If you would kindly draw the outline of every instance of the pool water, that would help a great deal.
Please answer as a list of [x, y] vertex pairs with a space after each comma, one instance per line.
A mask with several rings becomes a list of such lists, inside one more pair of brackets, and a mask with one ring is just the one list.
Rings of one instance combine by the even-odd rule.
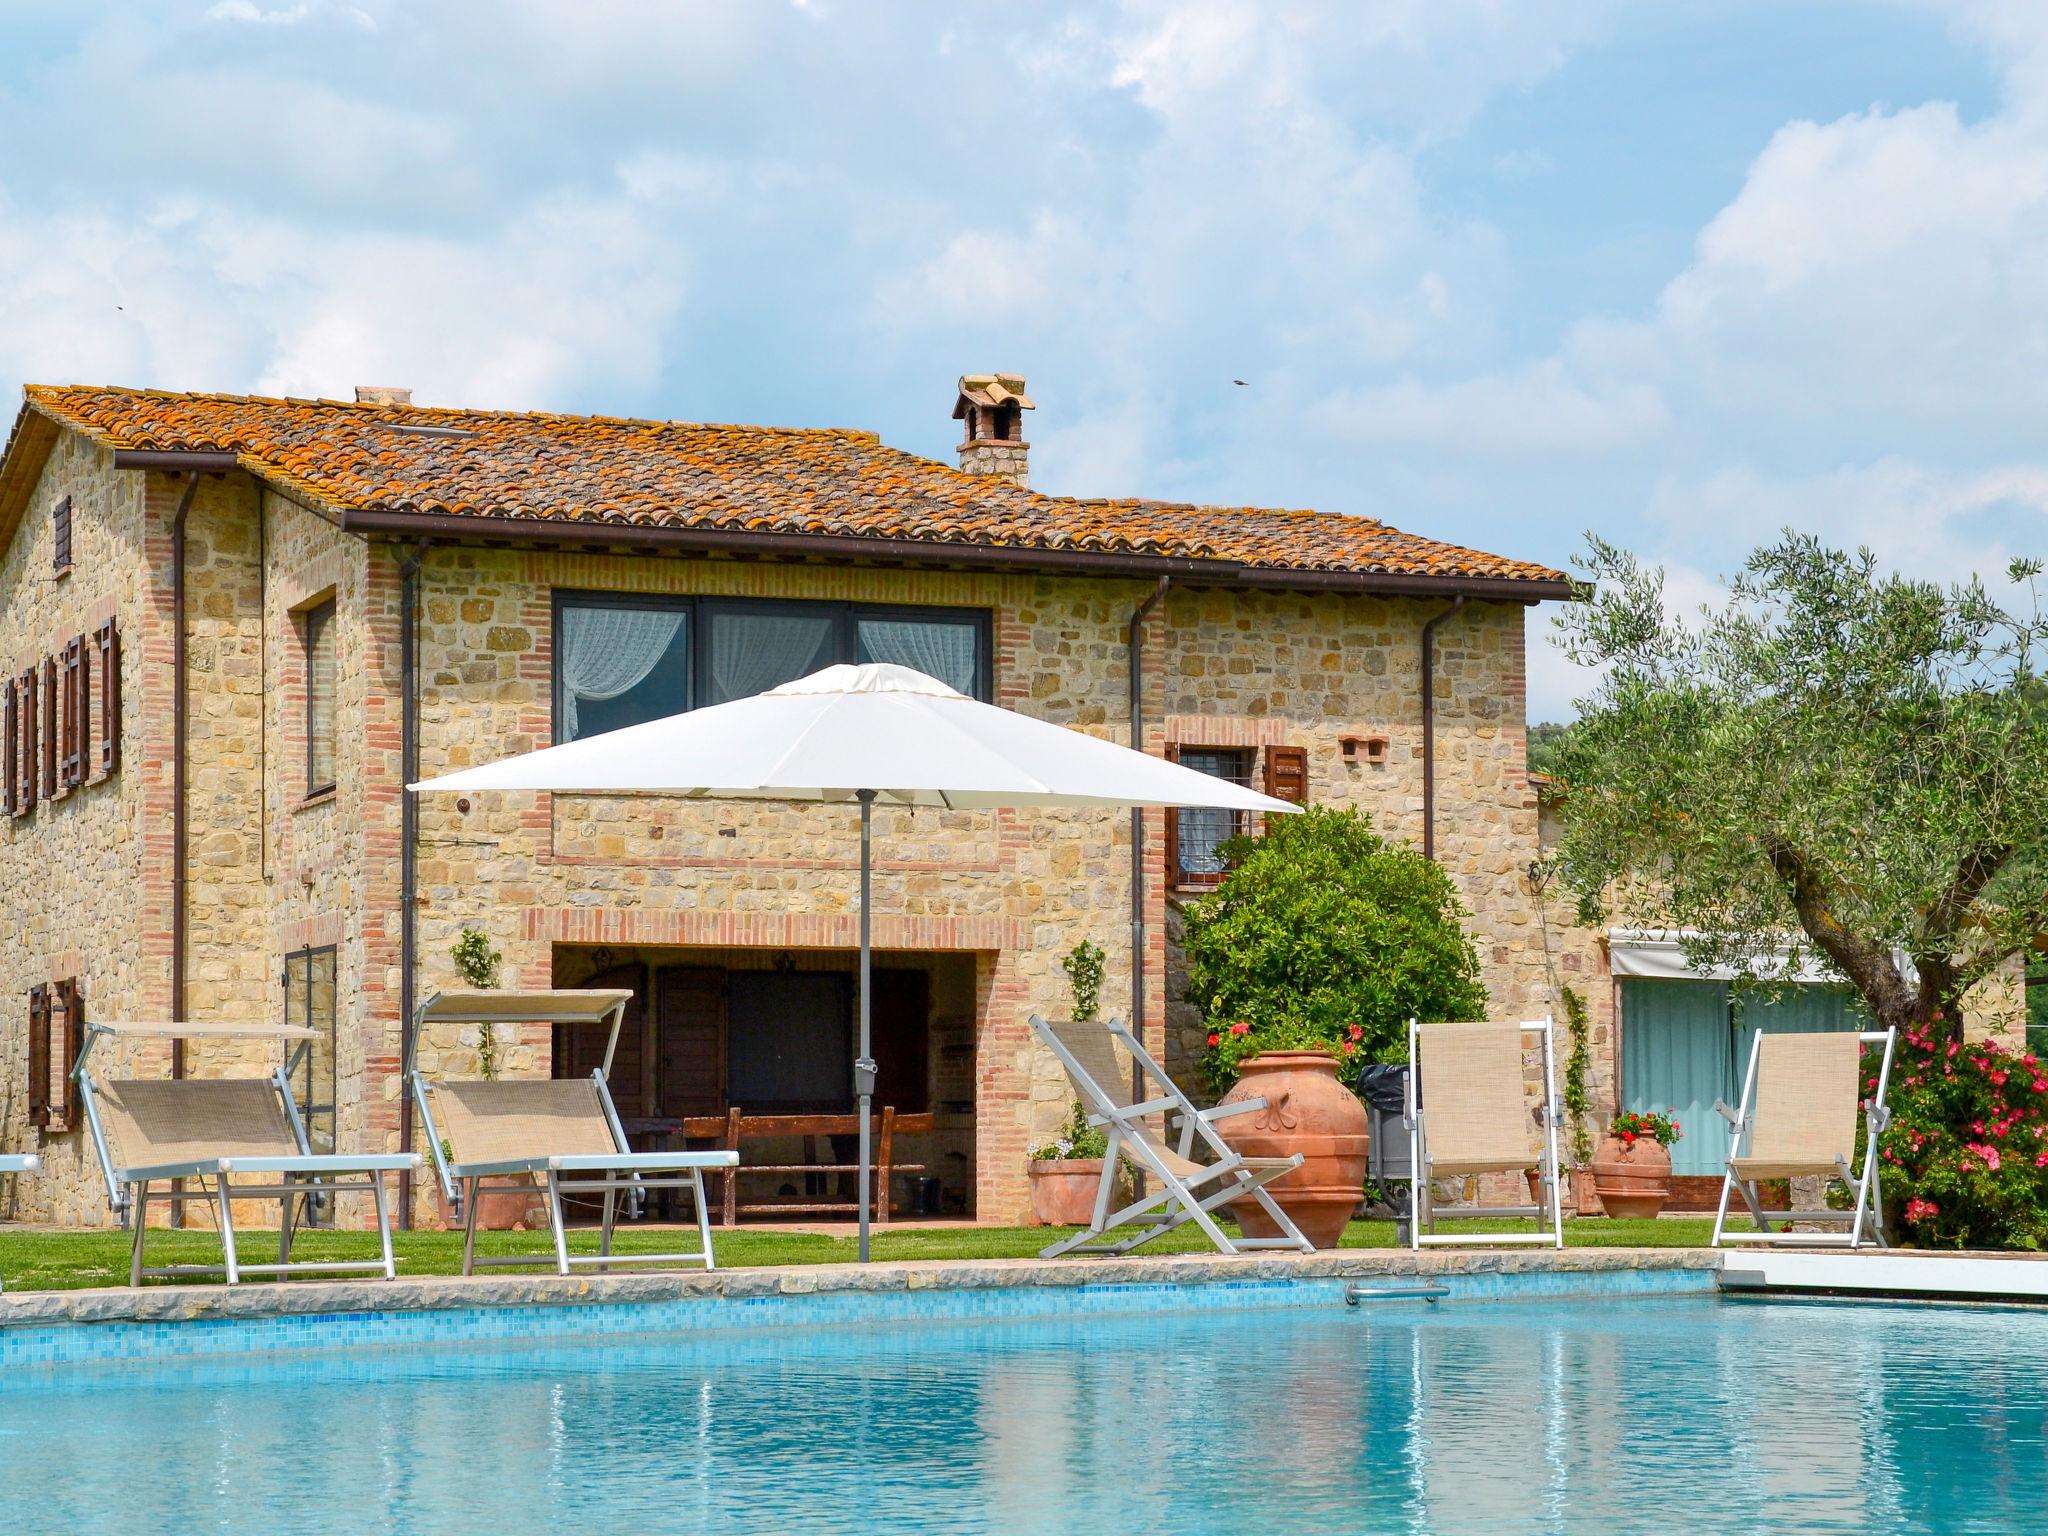
[[0, 1478], [16, 1531], [513, 1532], [1169, 1532], [2014, 1532], [2048, 1529], [2048, 1314], [2010, 1310], [1695, 1299], [1375, 1302], [1370, 1306], [692, 1335], [664, 1340], [22, 1370], [0, 1385]]

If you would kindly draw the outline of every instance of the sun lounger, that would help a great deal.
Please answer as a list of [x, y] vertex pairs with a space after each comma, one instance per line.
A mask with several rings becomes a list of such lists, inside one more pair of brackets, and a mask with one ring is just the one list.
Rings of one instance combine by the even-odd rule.
[[[1896, 1032], [1885, 1032], [1755, 1033], [1746, 1071], [1740, 1112], [1717, 1101], [1715, 1108], [1731, 1123], [1732, 1134], [1712, 1243], [1772, 1243], [1858, 1247], [1867, 1239], [1888, 1247], [1883, 1227], [1877, 1139], [1889, 1121], [1885, 1103]], [[1854, 1196], [1852, 1209], [1765, 1212], [1757, 1187], [1758, 1180], [1805, 1177], [1840, 1178]], [[1865, 1103], [1864, 1161], [1860, 1176], [1853, 1169], [1863, 1046], [1882, 1046], [1875, 1095]], [[1725, 1230], [1730, 1194], [1739, 1189], [1759, 1230], [1748, 1233]], [[1794, 1232], [1792, 1222], [1842, 1224], [1844, 1231]]]
[[[579, 1265], [700, 1263], [708, 1270], [715, 1267], [702, 1171], [736, 1167], [736, 1151], [634, 1153], [630, 1148], [606, 1083], [630, 991], [565, 990], [544, 992], [477, 991], [435, 994], [420, 1006], [414, 1022], [406, 1071], [446, 1199], [464, 1218], [463, 1273], [479, 1267], [552, 1263], [563, 1276]], [[602, 1065], [585, 1078], [536, 1080], [430, 1079], [415, 1066], [420, 1038], [435, 1023], [609, 1025], [610, 1033]], [[695, 1202], [700, 1241], [696, 1250], [624, 1255], [611, 1253], [619, 1195], [635, 1198], [652, 1189], [689, 1189]], [[534, 1191], [549, 1207], [553, 1257], [523, 1254], [480, 1257], [475, 1253], [478, 1195], [494, 1188]], [[602, 1197], [600, 1252], [573, 1256], [567, 1247], [563, 1199], [591, 1195]]]
[[[1042, 1258], [1071, 1253], [1122, 1254], [1193, 1221], [1221, 1253], [1234, 1254], [1257, 1249], [1288, 1248], [1311, 1253], [1314, 1248], [1263, 1187], [1302, 1164], [1301, 1154], [1285, 1158], [1245, 1158], [1230, 1148], [1212, 1128], [1216, 1119], [1266, 1108], [1265, 1099], [1245, 1100], [1205, 1111], [1197, 1109], [1127, 1028], [1119, 1023], [1053, 1023], [1033, 1015], [1030, 1027], [1061, 1061], [1087, 1113], [1088, 1124], [1105, 1130], [1107, 1149], [1093, 1217], [1088, 1229], [1044, 1248]], [[1218, 1206], [1250, 1197], [1283, 1235], [1276, 1237], [1232, 1237], [1223, 1231], [1212, 1214]], [[1126, 1161], [1157, 1189], [1112, 1212], [1120, 1160]], [[1119, 1047], [1157, 1092], [1136, 1103], [1128, 1089], [1132, 1073], [1118, 1057]], [[1144, 1121], [1161, 1113], [1179, 1133], [1175, 1148], [1165, 1146]], [[1097, 1242], [1118, 1229], [1143, 1224], [1137, 1232], [1120, 1239]], [[1197, 1140], [1212, 1162], [1200, 1163], [1193, 1158]]]
[[[1404, 1117], [1411, 1139], [1412, 1246], [1463, 1244], [1481, 1245], [1537, 1243], [1563, 1247], [1557, 1149], [1553, 1026], [1547, 1019], [1521, 1023], [1465, 1022], [1410, 1024], [1408, 1086]], [[1437, 1178], [1496, 1173], [1522, 1174], [1531, 1167], [1540, 1168], [1542, 1198], [1536, 1203], [1439, 1210], [1432, 1185]], [[1438, 1233], [1438, 1222], [1450, 1218], [1535, 1218], [1536, 1232]], [[1544, 1094], [1533, 1106], [1526, 1096], [1523, 1054], [1528, 1036], [1534, 1036], [1541, 1049]]]
[[[410, 1171], [420, 1164], [416, 1154], [313, 1154], [281, 1064], [270, 1078], [119, 1079], [100, 1082], [88, 1069], [95, 1044], [107, 1038], [258, 1039], [283, 1043], [317, 1038], [311, 1029], [269, 1025], [88, 1022], [73, 1074], [113, 1210], [133, 1231], [130, 1283], [138, 1286], [144, 1278], [223, 1274], [230, 1285], [250, 1274], [376, 1271], [395, 1279], [384, 1173]], [[291, 1260], [290, 1253], [301, 1210], [343, 1192], [370, 1192], [375, 1202], [382, 1254], [378, 1260]], [[144, 1245], [152, 1199], [178, 1206], [200, 1203], [213, 1209], [223, 1250], [223, 1264], [144, 1267]], [[234, 1200], [279, 1200], [281, 1207], [279, 1258], [275, 1264], [242, 1262], [233, 1223]]]
[[[12, 1174], [17, 1175], [36, 1172], [40, 1169], [40, 1160], [35, 1154], [0, 1154], [0, 1175]], [[4, 1283], [0, 1283], [0, 1290], [4, 1290]]]

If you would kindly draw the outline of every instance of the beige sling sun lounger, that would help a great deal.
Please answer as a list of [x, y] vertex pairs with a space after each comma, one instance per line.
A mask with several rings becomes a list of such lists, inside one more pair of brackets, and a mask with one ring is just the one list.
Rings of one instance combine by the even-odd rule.
[[[736, 1167], [736, 1151], [634, 1153], [628, 1143], [606, 1084], [625, 1008], [633, 994], [622, 990], [563, 990], [542, 992], [482, 991], [435, 994], [419, 1007], [408, 1049], [407, 1075], [448, 1204], [464, 1214], [463, 1273], [481, 1266], [553, 1264], [563, 1276], [579, 1265], [701, 1263], [707, 1270], [715, 1267], [702, 1171]], [[610, 1027], [603, 1065], [586, 1078], [541, 1080], [429, 1079], [416, 1065], [419, 1042], [428, 1024], [539, 1023]], [[611, 1253], [619, 1195], [636, 1199], [647, 1190], [689, 1188], [695, 1203], [700, 1241], [696, 1250], [622, 1255]], [[477, 1196], [491, 1188], [535, 1191], [549, 1206], [553, 1255], [476, 1256]], [[594, 1256], [568, 1252], [563, 1198], [597, 1194], [602, 1200], [600, 1248]]]
[[[1310, 1253], [1314, 1249], [1264, 1187], [1302, 1164], [1300, 1153], [1286, 1158], [1245, 1158], [1230, 1148], [1212, 1128], [1215, 1120], [1267, 1107], [1264, 1098], [1199, 1111], [1122, 1023], [1053, 1023], [1033, 1015], [1030, 1027], [1061, 1061], [1087, 1113], [1087, 1124], [1105, 1130], [1107, 1149], [1093, 1217], [1087, 1229], [1042, 1250], [1045, 1259], [1072, 1252], [1120, 1254], [1193, 1221], [1221, 1253], [1234, 1254], [1257, 1249], [1288, 1248]], [[1217, 1207], [1250, 1196], [1282, 1236], [1233, 1237], [1223, 1231], [1212, 1214]], [[1158, 1188], [1112, 1212], [1120, 1158]], [[1136, 1103], [1128, 1090], [1132, 1071], [1118, 1056], [1119, 1048], [1156, 1090], [1155, 1096]], [[1163, 1113], [1179, 1134], [1176, 1148], [1165, 1146], [1144, 1123], [1146, 1117]], [[1098, 1241], [1117, 1229], [1137, 1225], [1141, 1229], [1119, 1240]], [[1212, 1161], [1200, 1164], [1192, 1157], [1197, 1139]]]
[[[96, 1043], [108, 1038], [259, 1039], [286, 1043], [317, 1038], [310, 1029], [270, 1025], [89, 1022], [73, 1073], [113, 1210], [133, 1231], [130, 1285], [139, 1285], [144, 1278], [219, 1274], [232, 1285], [248, 1274], [375, 1271], [396, 1278], [384, 1173], [411, 1171], [421, 1162], [415, 1154], [313, 1154], [282, 1065], [268, 1078], [119, 1079], [100, 1082], [87, 1068]], [[367, 1192], [375, 1199], [382, 1256], [375, 1260], [291, 1260], [290, 1253], [301, 1211], [343, 1192]], [[151, 1200], [203, 1204], [213, 1209], [223, 1249], [222, 1265], [144, 1267], [144, 1245]], [[243, 1262], [238, 1251], [232, 1204], [249, 1199], [278, 1200], [281, 1206], [279, 1258], [275, 1264]]]
[[[1410, 1025], [1405, 1119], [1411, 1136], [1411, 1246], [1465, 1244], [1563, 1243], [1556, 1134], [1557, 1118], [1552, 1021], [1547, 1019], [1521, 1023], [1457, 1022]], [[1538, 1203], [1439, 1210], [1433, 1196], [1434, 1179], [1490, 1173], [1520, 1173], [1539, 1167], [1543, 1197]], [[1438, 1233], [1439, 1220], [1455, 1218], [1535, 1218], [1538, 1231], [1513, 1233]], [[1530, 1034], [1540, 1043], [1545, 1093], [1533, 1107], [1525, 1094], [1524, 1048]]]
[[[1711, 1243], [1738, 1242], [1860, 1247], [1867, 1238], [1885, 1247], [1877, 1140], [1889, 1121], [1885, 1101], [1896, 1035], [1888, 1031], [1754, 1034], [1739, 1113], [1718, 1102], [1715, 1107], [1731, 1124], [1730, 1150]], [[1804, 1177], [1840, 1178], [1855, 1196], [1852, 1209], [1765, 1212], [1757, 1187], [1758, 1180]], [[1866, 1127], [1862, 1174], [1853, 1172], [1862, 1046], [1882, 1045], [1875, 1095], [1863, 1105]], [[1730, 1194], [1739, 1189], [1758, 1230], [1744, 1233], [1725, 1230]], [[1792, 1222], [1842, 1224], [1844, 1231], [1793, 1232]]]
[[[17, 1175], [38, 1172], [41, 1166], [39, 1157], [33, 1154], [0, 1154], [0, 1175], [12, 1174]], [[4, 1283], [0, 1283], [0, 1290], [4, 1290]]]

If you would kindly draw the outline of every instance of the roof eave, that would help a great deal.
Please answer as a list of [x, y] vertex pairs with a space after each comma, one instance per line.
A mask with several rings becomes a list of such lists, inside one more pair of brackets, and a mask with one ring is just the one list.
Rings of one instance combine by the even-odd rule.
[[688, 552], [876, 559], [942, 566], [1105, 576], [1170, 577], [1193, 584], [1400, 595], [1464, 593], [1467, 597], [1529, 603], [1571, 598], [1572, 584], [1564, 579], [1398, 573], [1255, 565], [1235, 561], [1145, 554], [869, 536], [773, 532], [463, 514], [343, 509], [339, 519], [344, 530], [365, 534], [557, 544], [604, 544]]

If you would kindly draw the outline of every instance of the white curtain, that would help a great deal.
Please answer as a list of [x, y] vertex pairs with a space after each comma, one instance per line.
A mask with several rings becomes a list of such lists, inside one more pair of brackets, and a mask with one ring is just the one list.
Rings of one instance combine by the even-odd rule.
[[561, 700], [560, 741], [570, 741], [579, 736], [578, 701], [604, 701], [620, 696], [642, 682], [667, 653], [685, 620], [683, 612], [648, 609], [573, 606], [562, 609], [562, 632], [558, 639]]
[[978, 627], [972, 624], [918, 620], [862, 620], [858, 624], [860, 655], [862, 662], [884, 662], [910, 667], [932, 676], [970, 697], [975, 694], [978, 680], [977, 651]]
[[806, 675], [828, 664], [834, 619], [825, 616], [815, 617], [783, 613], [759, 614], [716, 612], [710, 615], [709, 652], [713, 698], [708, 702], [719, 703], [756, 694]]

